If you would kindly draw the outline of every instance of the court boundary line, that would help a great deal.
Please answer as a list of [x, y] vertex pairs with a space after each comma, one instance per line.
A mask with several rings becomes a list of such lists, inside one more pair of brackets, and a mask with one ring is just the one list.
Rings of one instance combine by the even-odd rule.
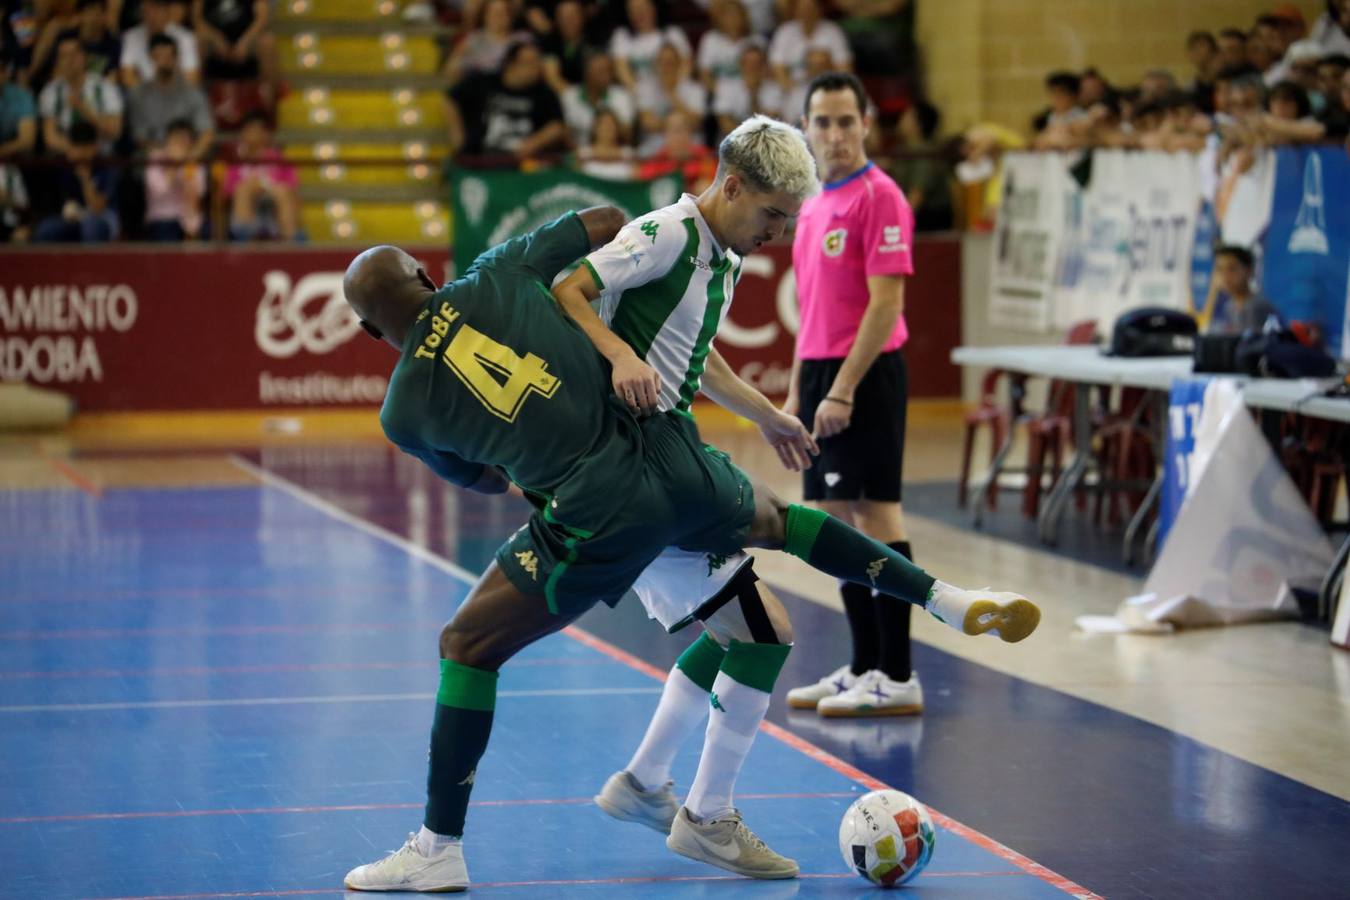
[[[229, 460], [263, 482], [374, 537], [380, 538], [472, 586], [478, 582], [478, 576], [427, 549], [373, 523], [366, 522], [288, 479], [260, 468], [233, 453]], [[1080, 900], [1105, 900], [1101, 896], [990, 837], [942, 813], [925, 803], [935, 822], [962, 838], [990, 852], [1028, 874]], [[767, 720], [761, 723], [760, 730], [853, 781], [871, 790], [893, 789], [886, 784], [803, 738]], [[612, 644], [575, 626], [567, 626], [562, 632], [577, 641], [664, 683], [667, 673]]]

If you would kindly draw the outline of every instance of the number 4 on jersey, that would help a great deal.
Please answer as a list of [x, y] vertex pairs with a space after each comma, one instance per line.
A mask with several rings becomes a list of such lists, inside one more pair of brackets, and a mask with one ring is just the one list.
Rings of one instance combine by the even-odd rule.
[[527, 396], [535, 392], [549, 399], [561, 384], [560, 379], [546, 371], [547, 362], [531, 352], [522, 357], [511, 349], [466, 324], [461, 327], [446, 349], [443, 361], [492, 413], [508, 422], [514, 422]]

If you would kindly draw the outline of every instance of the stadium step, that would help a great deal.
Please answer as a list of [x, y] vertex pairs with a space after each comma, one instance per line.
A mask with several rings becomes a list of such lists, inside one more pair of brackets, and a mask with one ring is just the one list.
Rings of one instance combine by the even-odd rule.
[[386, 75], [401, 76], [418, 75], [436, 75], [441, 52], [433, 37], [409, 37], [397, 31], [387, 31], [381, 34], [347, 35], [326, 34], [315, 31], [304, 31], [279, 40], [279, 48], [283, 70], [296, 75], [353, 76]]
[[330, 21], [335, 20], [378, 26], [391, 27], [401, 25], [402, 4], [396, 0], [282, 0], [277, 4], [276, 19], [280, 22], [314, 20]]
[[379, 90], [392, 91], [407, 87], [419, 92], [444, 93], [449, 85], [445, 79], [436, 74], [420, 75], [403, 75], [387, 73], [377, 73], [361, 75], [331, 75], [302, 73], [288, 75], [286, 81], [293, 90], [303, 90], [316, 87], [338, 90]]
[[362, 243], [385, 242], [407, 244], [446, 244], [450, 237], [449, 212], [443, 203], [427, 200], [411, 203], [390, 203], [340, 200], [307, 201], [302, 204], [301, 217], [305, 229], [312, 243]]
[[[340, 188], [350, 186], [374, 189], [381, 186], [390, 191], [400, 191], [413, 196], [420, 196], [429, 190], [438, 192], [447, 149], [445, 145], [414, 139], [402, 143], [354, 143], [330, 140], [325, 135], [311, 141], [286, 143], [285, 157], [303, 165], [297, 166], [302, 188]], [[381, 132], [381, 138], [390, 136]]]
[[283, 98], [278, 107], [278, 127], [285, 129], [292, 128], [333, 126], [350, 129], [355, 128], [381, 129], [407, 127], [431, 127], [444, 125], [443, 101], [438, 93], [405, 87], [389, 90], [354, 90], [312, 87], [295, 91]]

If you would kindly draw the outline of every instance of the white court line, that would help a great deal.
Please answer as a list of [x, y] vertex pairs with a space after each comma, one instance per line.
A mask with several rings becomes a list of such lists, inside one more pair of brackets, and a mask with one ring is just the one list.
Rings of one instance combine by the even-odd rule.
[[[74, 704], [0, 705], [0, 713], [75, 712], [140, 709], [163, 709], [353, 703], [423, 701], [435, 699], [436, 693], [358, 694], [246, 698], [149, 701]], [[496, 692], [496, 697], [535, 697], [645, 695], [661, 693], [661, 687], [634, 687], [630, 688], [588, 688], [521, 690], [501, 690]]]
[[376, 524], [357, 517], [289, 480], [259, 467], [235, 453], [227, 457], [231, 463], [250, 474], [267, 486], [279, 490], [328, 515], [365, 533], [384, 541], [472, 586], [478, 581], [478, 576], [424, 547], [414, 543]]

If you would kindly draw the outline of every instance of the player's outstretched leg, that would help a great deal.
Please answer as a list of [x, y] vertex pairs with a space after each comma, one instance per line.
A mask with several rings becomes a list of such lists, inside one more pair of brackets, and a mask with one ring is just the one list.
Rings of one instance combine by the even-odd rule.
[[705, 632], [682, 653], [668, 675], [657, 709], [637, 750], [626, 767], [610, 777], [594, 800], [603, 811], [617, 819], [640, 823], [668, 835], [679, 806], [674, 795], [670, 772], [672, 762], [681, 745], [708, 714], [710, 694], [727, 650]]
[[756, 510], [749, 538], [752, 546], [783, 550], [806, 561], [810, 566], [840, 579], [869, 586], [881, 594], [898, 597], [924, 609], [951, 628], [969, 635], [994, 634], [1006, 642], [1018, 642], [1029, 636], [1040, 622], [1040, 609], [1018, 593], [986, 590], [964, 590], [937, 580], [905, 559], [900, 553], [820, 511], [795, 504], [787, 504], [761, 483], [754, 483]]
[[517, 652], [542, 637], [559, 630], [575, 618], [550, 615], [542, 599], [527, 597], [511, 584], [494, 561], [440, 636], [441, 674], [432, 728], [424, 823], [419, 832], [410, 835], [402, 848], [375, 862], [354, 868], [343, 881], [353, 890], [451, 892], [467, 890], [469, 880], [461, 842], [466, 812], [478, 762], [487, 746], [495, 705], [498, 668]]

